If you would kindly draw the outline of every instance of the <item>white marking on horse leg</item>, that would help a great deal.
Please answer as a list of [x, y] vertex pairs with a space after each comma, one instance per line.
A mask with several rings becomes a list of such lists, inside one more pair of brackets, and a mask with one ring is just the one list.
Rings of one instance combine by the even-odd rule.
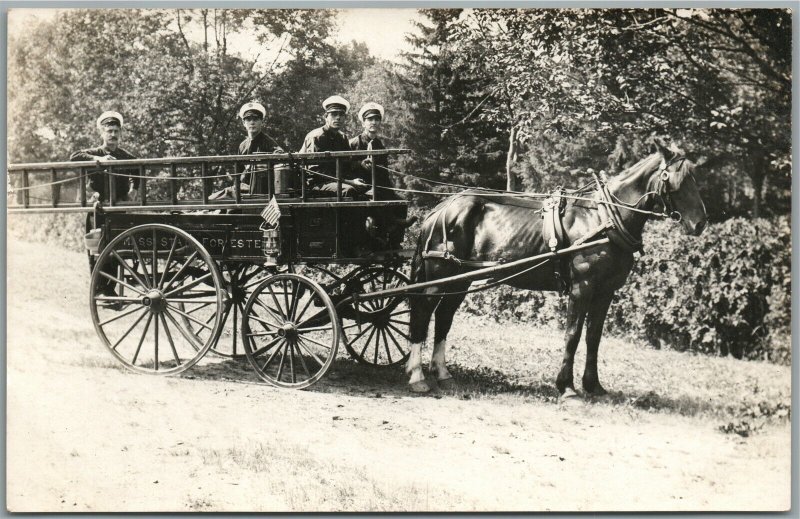
[[447, 340], [443, 338], [441, 341], [435, 342], [432, 356], [431, 367], [436, 373], [437, 380], [443, 380], [452, 378], [446, 366], [446, 350]]
[[410, 343], [410, 352], [408, 360], [406, 364], [406, 373], [410, 376], [409, 383], [410, 384], [424, 380], [424, 376], [421, 365], [421, 351], [423, 344], [422, 342], [418, 343]]

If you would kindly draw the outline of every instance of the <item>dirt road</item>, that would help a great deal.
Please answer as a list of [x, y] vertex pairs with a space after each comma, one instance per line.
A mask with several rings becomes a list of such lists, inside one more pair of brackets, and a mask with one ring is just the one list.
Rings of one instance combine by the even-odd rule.
[[[538, 397], [510, 392], [496, 395], [442, 394], [417, 398], [406, 393], [400, 372], [364, 377], [347, 377], [363, 368], [345, 366], [308, 391], [284, 391], [258, 384], [245, 363], [207, 359], [181, 377], [166, 378], [132, 374], [119, 369], [94, 334], [88, 310], [88, 275], [84, 255], [42, 245], [11, 241], [8, 250], [7, 425], [7, 507], [13, 511], [185, 511], [540, 510], [785, 510], [790, 504], [790, 426], [773, 426], [747, 439], [720, 433], [714, 420], [641, 411], [627, 406], [596, 404], [559, 405]], [[502, 325], [481, 323], [500, 336]]]

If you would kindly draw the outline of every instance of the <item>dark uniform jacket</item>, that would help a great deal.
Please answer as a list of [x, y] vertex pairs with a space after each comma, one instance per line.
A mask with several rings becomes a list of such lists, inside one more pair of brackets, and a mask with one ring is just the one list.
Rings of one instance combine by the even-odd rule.
[[[340, 131], [329, 127], [323, 126], [323, 127], [315, 129], [308, 133], [304, 141], [299, 153], [305, 153], [331, 151], [350, 151], [350, 147], [347, 136]], [[336, 170], [335, 161], [322, 162], [319, 166], [312, 166], [308, 168], [335, 178], [336, 174]], [[312, 186], [316, 186], [329, 183], [336, 180], [316, 175], [310, 175], [310, 182]], [[342, 174], [342, 179], [350, 179], [354, 178], [351, 174], [349, 165], [347, 160], [341, 160]]]
[[[250, 137], [245, 138], [240, 144], [238, 150], [238, 155], [248, 155], [258, 153], [275, 153], [276, 147], [270, 144], [266, 136], [263, 132], [259, 132], [256, 136], [251, 139]], [[260, 164], [256, 163], [251, 164], [237, 163], [236, 168], [237, 173], [244, 173], [241, 177], [241, 182], [250, 185], [250, 193], [265, 193], [266, 191], [263, 186], [253, 185], [253, 181], [251, 171], [256, 170], [262, 170], [268, 167], [265, 162]]]
[[[373, 156], [373, 160], [375, 165], [376, 181], [377, 186], [382, 187], [393, 187], [388, 170], [388, 155], [381, 156]], [[349, 144], [351, 150], [368, 150], [371, 141], [371, 149], [376, 150], [382, 150], [386, 148], [380, 138], [370, 139], [366, 132], [350, 139]], [[352, 166], [355, 171], [355, 175], [368, 184], [372, 184], [372, 168], [365, 168], [362, 164], [364, 158], [355, 158]]]
[[[136, 157], [124, 149], [119, 147], [111, 151], [102, 146], [93, 148], [76, 151], [70, 157], [70, 161], [93, 161], [106, 155], [110, 155], [119, 160], [127, 160], [136, 159]], [[95, 191], [99, 193], [102, 201], [109, 201], [109, 181], [110, 175], [106, 174], [105, 169], [88, 169], [87, 188], [90, 193]], [[139, 178], [130, 178], [126, 176], [115, 176], [115, 199], [125, 201], [131, 186], [136, 190], [139, 186]], [[111, 172], [123, 174], [138, 175], [138, 168], [113, 168]]]

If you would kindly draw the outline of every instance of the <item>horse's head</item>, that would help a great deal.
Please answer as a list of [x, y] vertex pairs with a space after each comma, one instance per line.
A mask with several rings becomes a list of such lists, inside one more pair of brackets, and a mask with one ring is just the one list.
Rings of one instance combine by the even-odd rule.
[[707, 214], [699, 192], [696, 180], [693, 174], [694, 165], [684, 156], [657, 143], [658, 152], [663, 157], [655, 177], [656, 190], [666, 213], [681, 224], [687, 233], [696, 236], [702, 233], [707, 224]]

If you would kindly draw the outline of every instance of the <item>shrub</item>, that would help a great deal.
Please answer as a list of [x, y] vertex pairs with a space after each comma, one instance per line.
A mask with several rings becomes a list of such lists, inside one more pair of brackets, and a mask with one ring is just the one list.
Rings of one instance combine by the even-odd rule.
[[778, 362], [789, 362], [790, 346], [786, 339], [790, 324], [791, 233], [788, 218], [782, 217], [772, 221], [736, 218], [709, 227], [702, 236], [694, 238], [682, 234], [667, 222], [658, 222], [650, 225], [645, 236], [645, 253], [636, 264], [626, 286], [617, 293], [609, 315], [608, 328], [612, 333], [627, 334], [645, 338], [655, 345], [666, 344], [676, 349], [710, 353], [730, 354], [737, 358], [762, 358]]

